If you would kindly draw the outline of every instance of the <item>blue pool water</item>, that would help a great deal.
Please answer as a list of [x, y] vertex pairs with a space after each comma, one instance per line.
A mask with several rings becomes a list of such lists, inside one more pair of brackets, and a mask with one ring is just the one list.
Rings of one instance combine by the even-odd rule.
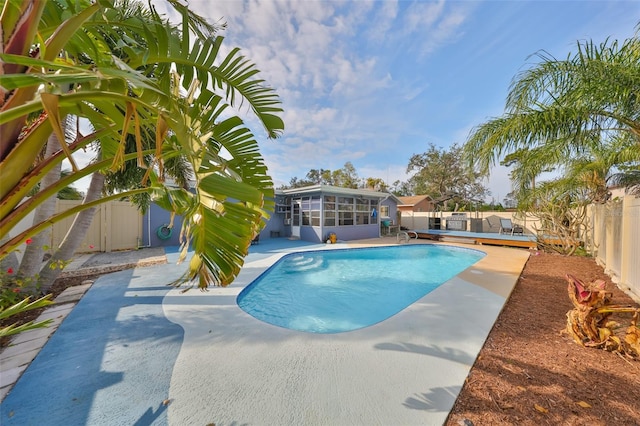
[[474, 250], [449, 246], [425, 244], [421, 245], [302, 252], [286, 255], [242, 291], [237, 298], [238, 305], [247, 313], [260, 320], [278, 326], [301, 331], [317, 333], [336, 333], [360, 329], [380, 322], [396, 314], [482, 258], [484, 253]]

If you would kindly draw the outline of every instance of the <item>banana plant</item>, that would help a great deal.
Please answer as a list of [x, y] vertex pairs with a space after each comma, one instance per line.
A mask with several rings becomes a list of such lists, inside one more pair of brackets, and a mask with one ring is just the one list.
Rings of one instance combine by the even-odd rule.
[[[264, 225], [264, 219], [273, 208], [273, 185], [259, 151], [255, 136], [233, 111], [245, 102], [264, 127], [269, 138], [276, 138], [283, 130], [279, 98], [258, 76], [259, 70], [235, 48], [221, 60], [218, 55], [224, 38], [211, 35], [204, 22], [177, 2], [171, 2], [182, 17], [181, 25], [171, 26], [152, 10], [147, 12], [153, 19], [137, 19], [132, 14], [124, 18], [118, 3], [101, 0], [95, 3], [70, 1], [50, 2], [7, 0], [2, 10], [2, 71], [0, 85], [4, 91], [0, 106], [0, 129], [3, 133], [0, 162], [3, 183], [0, 187], [0, 239], [7, 236], [16, 223], [37, 206], [45, 196], [92, 172], [118, 169], [125, 160], [124, 145], [129, 134], [139, 141], [144, 133], [156, 134], [153, 165], [147, 168], [146, 186], [134, 192], [147, 191], [164, 207], [175, 213], [184, 215], [184, 250], [191, 245], [195, 251], [184, 280], [197, 280], [200, 287], [230, 284], [239, 271], [251, 240]], [[64, 142], [61, 121], [68, 115], [84, 118], [91, 123], [92, 133], [66, 142], [60, 152], [50, 158], [40, 159], [38, 155], [51, 132], [56, 132]], [[195, 192], [164, 186], [163, 160], [178, 155], [187, 157], [197, 179]], [[72, 173], [30, 200], [24, 198], [51, 166], [66, 159], [71, 161]], [[73, 162], [73, 153], [91, 144], [99, 143], [103, 161], [80, 168]], [[59, 216], [16, 235], [0, 246], [0, 260], [41, 228], [63, 218]], [[117, 45], [128, 53], [123, 61], [108, 51], [105, 37], [122, 37]], [[138, 142], [137, 158], [147, 154]], [[136, 44], [138, 36], [154, 42]], [[41, 117], [31, 123], [26, 118], [35, 114]], [[142, 51], [142, 44], [153, 48]], [[125, 192], [118, 197], [130, 195], [133, 191]]]

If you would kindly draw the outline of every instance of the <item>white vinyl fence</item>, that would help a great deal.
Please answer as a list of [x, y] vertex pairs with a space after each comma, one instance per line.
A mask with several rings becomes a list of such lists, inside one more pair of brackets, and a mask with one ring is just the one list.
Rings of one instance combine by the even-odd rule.
[[[511, 219], [514, 224], [521, 225], [527, 234], [536, 234], [536, 227], [539, 221], [527, 215], [522, 216], [516, 212], [494, 211], [486, 211], [482, 212], [464, 212], [466, 215], [466, 229], [460, 229], [470, 231], [471, 229], [471, 224], [473, 220], [479, 220], [482, 225], [483, 232], [499, 232], [499, 218]], [[446, 219], [452, 215], [452, 212], [406, 212], [402, 212], [400, 225], [413, 230], [429, 229], [429, 219], [438, 218], [444, 220], [441, 224], [443, 230], [446, 225]]]
[[588, 213], [593, 227], [593, 236], [586, 243], [588, 248], [598, 263], [604, 267], [605, 271], [619, 287], [632, 293], [640, 299], [640, 198], [628, 195], [606, 205], [591, 205]]

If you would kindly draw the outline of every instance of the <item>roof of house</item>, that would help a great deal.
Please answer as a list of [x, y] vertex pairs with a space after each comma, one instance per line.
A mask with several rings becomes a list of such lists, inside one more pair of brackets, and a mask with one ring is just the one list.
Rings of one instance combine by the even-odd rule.
[[400, 206], [413, 206], [425, 200], [425, 199], [430, 201], [432, 200], [430, 196], [426, 195], [419, 195], [415, 196], [410, 196], [398, 197], [400, 201]]
[[287, 195], [299, 195], [322, 192], [323, 193], [337, 194], [357, 196], [363, 196], [374, 197], [382, 199], [391, 198], [400, 203], [400, 199], [393, 194], [386, 192], [381, 192], [368, 189], [357, 189], [340, 187], [328, 185], [314, 185], [305, 187], [277, 190], [276, 193], [281, 193]]

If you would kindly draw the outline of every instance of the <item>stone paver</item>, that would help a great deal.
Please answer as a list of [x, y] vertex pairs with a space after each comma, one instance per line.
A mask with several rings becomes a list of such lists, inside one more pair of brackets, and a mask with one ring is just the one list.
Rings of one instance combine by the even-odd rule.
[[55, 299], [54, 303], [57, 305], [76, 302], [80, 300], [83, 295], [84, 295], [91, 285], [93, 281], [85, 281], [85, 283], [78, 286], [70, 287], [68, 288]]

